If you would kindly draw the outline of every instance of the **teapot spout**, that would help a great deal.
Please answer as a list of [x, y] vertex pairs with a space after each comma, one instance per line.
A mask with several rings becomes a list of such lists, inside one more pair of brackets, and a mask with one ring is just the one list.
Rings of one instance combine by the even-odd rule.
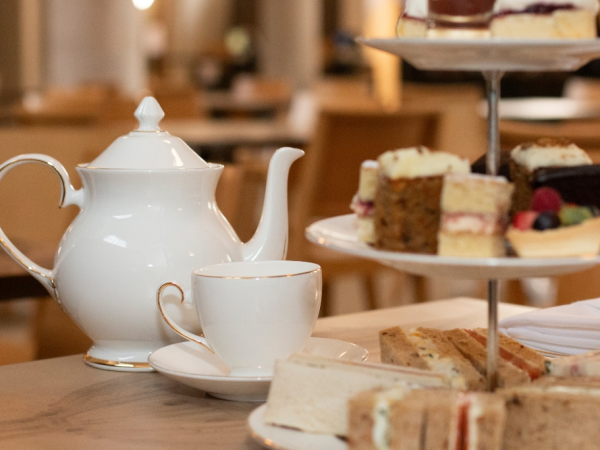
[[284, 146], [276, 151], [270, 160], [262, 214], [258, 227], [253, 237], [243, 247], [243, 260], [248, 261], [271, 260], [280, 260], [285, 259], [288, 240], [288, 180], [289, 170], [293, 162], [304, 155], [304, 151]]

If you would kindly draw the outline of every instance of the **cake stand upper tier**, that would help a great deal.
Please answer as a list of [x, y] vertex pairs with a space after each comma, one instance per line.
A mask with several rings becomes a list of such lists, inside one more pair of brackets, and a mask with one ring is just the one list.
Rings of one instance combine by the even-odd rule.
[[600, 39], [539, 40], [531, 39], [506, 39], [496, 38], [476, 40], [456, 39], [408, 38], [375, 39], [358, 38], [356, 42], [400, 56], [417, 68], [423, 70], [468, 71], [486, 72], [491, 71], [571, 71], [576, 70], [591, 60], [600, 57]]
[[520, 278], [554, 276], [576, 272], [590, 268], [600, 263], [600, 255], [591, 254], [579, 257], [559, 258], [519, 258], [515, 257], [483, 258], [449, 257], [378, 250], [358, 240], [354, 213], [322, 220], [314, 223], [306, 229], [306, 236], [310, 241], [327, 248], [364, 258], [374, 259], [384, 264], [409, 273], [427, 276], [451, 277], [465, 279], [515, 279]]

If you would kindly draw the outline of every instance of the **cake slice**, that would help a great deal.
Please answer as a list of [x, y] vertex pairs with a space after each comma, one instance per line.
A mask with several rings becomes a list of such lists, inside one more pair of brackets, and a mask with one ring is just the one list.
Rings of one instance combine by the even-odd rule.
[[433, 152], [423, 146], [385, 152], [378, 158], [380, 172], [375, 201], [375, 246], [380, 249], [408, 252], [431, 254], [437, 254], [437, 237], [440, 221], [440, 199], [444, 175], [451, 173], [468, 173], [470, 170], [469, 161], [445, 152]]
[[427, 25], [426, 23], [428, 11], [428, 0], [405, 0], [404, 4], [404, 8], [397, 22], [396, 31], [398, 37], [405, 37], [422, 38], [426, 36], [427, 32]]
[[495, 13], [490, 28], [493, 37], [508, 38], [565, 39], [596, 39], [596, 18], [598, 14], [598, 0], [496, 0], [494, 7]]
[[392, 449], [403, 450], [439, 449], [458, 450], [500, 450], [502, 446], [502, 438], [505, 419], [505, 408], [503, 400], [499, 397], [489, 393], [468, 393], [454, 390], [440, 389], [423, 389], [400, 392], [393, 390], [384, 390], [370, 391], [359, 394], [350, 401], [350, 422], [348, 440], [350, 450]]
[[465, 390], [485, 390], [485, 379], [444, 335], [442, 331], [428, 328], [419, 328], [411, 330], [405, 333], [399, 326], [380, 331], [380, 342], [382, 362], [408, 367], [415, 367], [426, 368], [433, 372], [441, 374], [449, 380], [452, 387]]
[[[469, 360], [476, 370], [485, 377], [487, 376], [487, 350], [485, 346], [471, 335], [465, 329], [453, 329], [444, 331], [444, 334], [467, 360]], [[500, 357], [498, 360], [497, 372], [498, 376], [498, 387], [507, 387], [527, 383], [531, 381], [528, 372], [514, 365], [510, 362]]]
[[518, 146], [511, 151], [509, 167], [511, 179], [515, 185], [511, 210], [512, 215], [518, 211], [526, 211], [530, 209], [534, 186], [535, 174], [539, 169], [585, 166], [592, 164], [591, 158], [580, 147], [565, 139], [540, 138], [535, 142], [525, 143]]
[[506, 251], [504, 235], [508, 226], [508, 213], [510, 208], [513, 186], [506, 178], [476, 174], [445, 175], [441, 196], [441, 218], [440, 229], [438, 233], [438, 254], [442, 256], [481, 257], [505, 257]]
[[600, 388], [583, 385], [576, 386], [571, 384], [539, 385], [501, 389], [496, 392], [505, 399], [507, 410], [507, 418], [504, 436], [504, 450], [533, 450], [566, 449], [588, 450], [597, 449], [600, 438]]
[[348, 429], [348, 402], [350, 398], [362, 391], [381, 387], [388, 388], [398, 385], [405, 389], [412, 389], [425, 386], [434, 387], [449, 386], [442, 375], [427, 371], [389, 365], [347, 362], [310, 355], [298, 354], [276, 363], [273, 379], [270, 387], [264, 419], [267, 424], [283, 426], [313, 433], [320, 433], [346, 436]]
[[359, 186], [358, 191], [353, 198], [350, 206], [357, 216], [358, 238], [365, 243], [372, 244], [375, 242], [374, 220], [374, 203], [378, 177], [379, 167], [378, 162], [371, 160], [366, 160], [361, 165], [359, 176]]

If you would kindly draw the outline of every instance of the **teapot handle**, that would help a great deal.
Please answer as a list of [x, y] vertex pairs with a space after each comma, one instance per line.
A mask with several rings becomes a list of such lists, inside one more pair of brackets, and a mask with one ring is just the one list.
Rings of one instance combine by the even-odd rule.
[[[41, 154], [24, 154], [11, 158], [0, 165], [0, 179], [11, 169], [20, 165], [28, 163], [36, 163], [43, 164], [51, 168], [58, 176], [61, 183], [61, 199], [59, 205], [61, 208], [65, 206], [73, 204], [82, 207], [83, 203], [83, 191], [74, 189], [70, 182], [68, 173], [62, 164], [55, 159], [49, 156]], [[56, 298], [54, 279], [54, 271], [42, 267], [35, 263], [26, 256], [13, 244], [0, 227], [0, 244], [9, 256], [15, 260], [18, 264], [26, 270], [43, 285], [54, 298]]]

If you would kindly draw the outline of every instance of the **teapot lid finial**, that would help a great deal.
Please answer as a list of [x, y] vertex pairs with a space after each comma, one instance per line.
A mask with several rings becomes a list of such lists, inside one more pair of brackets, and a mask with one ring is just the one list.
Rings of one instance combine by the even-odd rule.
[[140, 103], [134, 114], [139, 123], [139, 128], [135, 131], [161, 131], [158, 124], [165, 116], [164, 112], [155, 98], [147, 95]]
[[124, 136], [118, 138], [103, 152], [90, 163], [87, 168], [150, 170], [189, 169], [202, 169], [211, 167], [191, 148], [183, 140], [159, 129], [159, 123], [165, 114], [156, 99], [152, 97], [145, 97], [141, 102], [135, 112], [135, 116], [139, 122], [139, 128]]

